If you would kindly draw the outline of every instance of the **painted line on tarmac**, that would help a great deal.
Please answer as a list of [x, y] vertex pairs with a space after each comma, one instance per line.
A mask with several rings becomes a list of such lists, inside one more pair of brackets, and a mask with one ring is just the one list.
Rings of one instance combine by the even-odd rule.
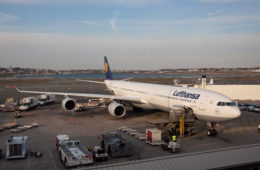
[[221, 131], [222, 129], [224, 135], [225, 133], [226, 135], [226, 129], [225, 125], [222, 125]]
[[55, 163], [53, 159], [53, 157], [50, 151], [51, 150], [48, 151], [51, 158], [53, 164], [55, 168], [55, 170], [57, 170], [56, 164]]
[[249, 133], [251, 133], [251, 128], [246, 120], [244, 118], [244, 123], [246, 126]]
[[[2, 165], [2, 170], [5, 170], [5, 161]], [[3, 159], [3, 158], [2, 157], [2, 159]]]
[[235, 131], [233, 127], [230, 127], [230, 132], [231, 130], [232, 135], [234, 135]]
[[257, 125], [257, 120], [253, 119], [249, 119], [250, 123], [251, 126], [255, 126], [256, 123]]
[[30, 166], [30, 159], [27, 154], [28, 162], [27, 160], [28, 164], [28, 169], [30, 170], [31, 169]]
[[241, 134], [244, 134], [242, 125], [242, 121], [238, 121], [240, 122], [237, 122], [239, 130]]
[[[258, 124], [258, 120], [252, 119], [250, 119], [250, 121], [252, 124], [251, 123], [251, 128], [255, 129], [256, 131], [257, 129], [257, 128], [260, 123], [260, 120]], [[253, 131], [254, 131], [254, 130], [253, 129]]]

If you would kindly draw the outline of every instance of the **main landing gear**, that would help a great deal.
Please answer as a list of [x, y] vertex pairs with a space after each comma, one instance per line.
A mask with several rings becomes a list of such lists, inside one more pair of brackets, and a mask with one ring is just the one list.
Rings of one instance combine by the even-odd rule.
[[207, 123], [208, 127], [207, 134], [209, 136], [216, 136], [217, 132], [215, 128], [214, 128], [216, 124], [214, 123], [209, 122]]

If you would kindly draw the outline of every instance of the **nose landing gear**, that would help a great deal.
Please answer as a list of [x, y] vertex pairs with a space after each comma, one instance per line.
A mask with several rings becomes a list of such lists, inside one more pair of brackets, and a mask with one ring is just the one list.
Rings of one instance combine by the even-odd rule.
[[207, 123], [208, 127], [207, 134], [209, 136], [216, 136], [217, 134], [217, 132], [215, 128], [214, 128], [216, 124], [214, 123], [209, 122]]

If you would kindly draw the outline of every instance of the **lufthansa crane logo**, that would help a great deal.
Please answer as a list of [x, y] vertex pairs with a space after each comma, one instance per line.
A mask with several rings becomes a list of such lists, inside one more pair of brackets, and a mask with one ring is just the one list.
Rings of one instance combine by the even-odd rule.
[[108, 66], [106, 62], [105, 64], [105, 72], [109, 71], [108, 70]]

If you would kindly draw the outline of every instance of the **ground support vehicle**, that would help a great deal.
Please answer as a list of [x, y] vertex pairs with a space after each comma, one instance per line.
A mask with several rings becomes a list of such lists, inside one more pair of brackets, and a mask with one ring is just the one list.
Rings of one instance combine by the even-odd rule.
[[18, 126], [20, 124], [15, 123], [17, 122], [15, 120], [14, 122], [5, 124], [4, 123], [3, 128], [8, 129], [10, 129]]
[[122, 126], [117, 129], [124, 132], [127, 132], [125, 131], [129, 128], [126, 126]]
[[154, 128], [150, 129], [146, 129], [146, 143], [153, 145], [161, 145], [162, 143], [161, 130]]
[[[165, 136], [170, 136], [174, 135], [178, 136], [181, 135], [181, 128], [184, 132], [183, 133], [184, 136], [190, 136], [195, 134], [196, 133], [195, 128], [195, 120], [193, 119], [188, 119], [184, 117], [183, 128], [182, 129], [181, 127], [181, 120], [173, 120], [161, 119], [157, 120], [149, 121], [150, 124], [157, 127], [159, 129], [163, 131]], [[164, 133], [168, 132], [167, 133], [167, 134]]]
[[59, 150], [60, 144], [65, 143], [66, 143], [70, 140], [69, 139], [68, 135], [64, 135], [66, 134], [62, 135], [57, 135], [56, 140], [56, 149]]
[[127, 140], [121, 137], [121, 135], [116, 132], [105, 132], [101, 134], [100, 140], [100, 144], [101, 148], [105, 149], [105, 153], [106, 151], [111, 157], [115, 157], [130, 156], [133, 154], [133, 147], [131, 143]]
[[133, 129], [129, 130], [126, 132], [130, 135], [134, 136], [139, 132], [137, 130]]
[[93, 157], [91, 152], [86, 148], [82, 145], [81, 145], [79, 140], [66, 140], [69, 138], [66, 138], [67, 135], [58, 136], [60, 135], [57, 136], [57, 141], [56, 146], [58, 146], [58, 150], [60, 158], [60, 159], [64, 164], [66, 168], [67, 168], [80, 165], [92, 164], [93, 162]]
[[8, 140], [7, 143], [6, 159], [8, 160], [11, 159], [26, 158], [27, 154], [27, 136], [13, 136], [15, 137], [10, 137], [12, 138]]
[[16, 127], [18, 128], [11, 129], [10, 132], [13, 133], [17, 133], [22, 132], [26, 130], [24, 127]]
[[29, 97], [25, 98], [22, 98], [20, 101], [20, 105], [19, 110], [21, 111], [25, 111], [29, 110], [34, 109], [38, 106], [38, 102], [37, 97]]
[[17, 118], [21, 118], [22, 117], [22, 113], [18, 110], [16, 112], [15, 110], [14, 117]]
[[107, 107], [108, 103], [109, 105], [109, 100], [103, 99], [89, 99], [87, 105], [89, 107]]
[[105, 149], [103, 149], [99, 146], [94, 146], [93, 150], [92, 154], [93, 152], [93, 157], [94, 161], [105, 160], [107, 160], [108, 156], [108, 155], [105, 151]]
[[7, 98], [5, 102], [5, 103], [0, 105], [1, 111], [6, 112], [12, 112], [16, 110], [18, 108], [17, 103], [14, 98]]
[[72, 110], [79, 112], [90, 110], [88, 108], [88, 104], [86, 103], [76, 103], [76, 105], [74, 109]]
[[42, 157], [42, 152], [38, 149], [33, 149], [35, 150], [31, 150], [31, 156], [40, 157]]
[[168, 143], [161, 144], [161, 147], [165, 150], [169, 150], [171, 152], [175, 153], [180, 151], [180, 143], [172, 141], [171, 141]]
[[140, 133], [138, 134], [136, 134], [135, 137], [136, 138], [142, 141], [146, 140], [146, 134]]
[[39, 105], [43, 105], [54, 104], [55, 102], [55, 95], [51, 94], [42, 94], [44, 95], [39, 95], [38, 98]]

